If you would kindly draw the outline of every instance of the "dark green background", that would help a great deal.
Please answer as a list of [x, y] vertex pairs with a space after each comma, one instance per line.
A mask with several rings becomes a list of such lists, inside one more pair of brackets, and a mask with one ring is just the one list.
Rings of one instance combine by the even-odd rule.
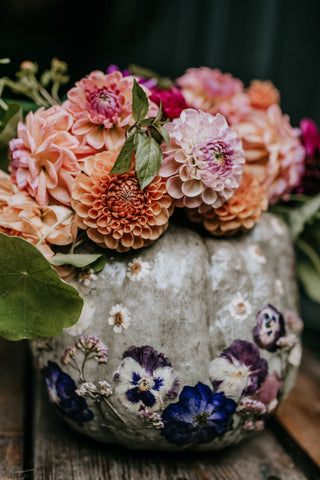
[[132, 62], [154, 69], [161, 74], [174, 77], [182, 74], [187, 67], [206, 65], [228, 71], [241, 78], [247, 84], [252, 78], [271, 79], [281, 91], [283, 111], [289, 113], [295, 126], [303, 116], [310, 116], [320, 124], [320, 85], [319, 38], [320, 0], [149, 0], [87, 1], [85, 5], [74, 0], [1, 0], [0, 58], [9, 56], [14, 61], [12, 66], [0, 66], [2, 74], [12, 74], [23, 59], [37, 60], [41, 68], [46, 68], [51, 57], [56, 56], [68, 62], [72, 79], [76, 81], [93, 69], [105, 69], [108, 64], [115, 63], [123, 67]]

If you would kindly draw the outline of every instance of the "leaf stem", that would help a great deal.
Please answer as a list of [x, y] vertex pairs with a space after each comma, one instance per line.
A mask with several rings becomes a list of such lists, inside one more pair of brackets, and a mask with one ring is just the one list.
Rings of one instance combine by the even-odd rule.
[[36, 247], [39, 247], [44, 241], [51, 233], [55, 228], [68, 219], [72, 216], [74, 215], [74, 211], [70, 212], [61, 219], [56, 222], [45, 234], [39, 241], [36, 245]]

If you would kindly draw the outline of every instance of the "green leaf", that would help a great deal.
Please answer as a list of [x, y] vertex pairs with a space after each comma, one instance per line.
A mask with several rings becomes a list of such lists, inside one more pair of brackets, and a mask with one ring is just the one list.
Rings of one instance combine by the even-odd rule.
[[134, 80], [134, 84], [132, 90], [132, 111], [134, 119], [138, 122], [143, 119], [144, 119], [148, 111], [148, 100], [145, 92], [142, 87], [138, 84], [136, 80]]
[[110, 173], [113, 174], [121, 174], [126, 172], [130, 169], [132, 158], [132, 152], [134, 148], [134, 138], [135, 134], [128, 138], [122, 148], [112, 169]]
[[7, 171], [7, 167], [9, 162], [8, 155], [8, 145], [10, 140], [16, 136], [17, 132], [17, 128], [18, 122], [22, 120], [22, 110], [19, 104], [14, 102], [9, 102], [7, 110], [0, 110], [0, 169]]
[[162, 157], [163, 157], [161, 149], [159, 145], [154, 138], [143, 133], [139, 133], [137, 136], [137, 140], [136, 161], [135, 166], [141, 190], [142, 190], [148, 185], [149, 185], [158, 173], [162, 162]]
[[313, 300], [320, 303], [320, 273], [316, 269], [312, 263], [308, 261], [300, 261], [298, 264], [298, 277], [304, 288], [309, 297]]
[[50, 264], [57, 266], [66, 265], [70, 265], [74, 266], [78, 268], [92, 267], [96, 264], [101, 267], [97, 271], [101, 270], [104, 266], [106, 261], [104, 254], [85, 254], [81, 253], [77, 254], [68, 254], [58, 253], [50, 259]]
[[36, 338], [61, 335], [63, 329], [71, 326], [77, 322], [81, 312], [83, 301], [77, 292], [73, 287], [62, 281], [57, 273], [39, 251], [33, 245], [18, 237], [10, 237], [0, 232], [0, 335], [10, 340], [19, 340], [25, 338]]
[[293, 239], [297, 239], [301, 233], [302, 233], [306, 226], [306, 224], [312, 221], [314, 217], [318, 215], [320, 208], [320, 193], [314, 197], [309, 197], [311, 199], [302, 204], [303, 205], [292, 210], [289, 221], [290, 223]]
[[166, 141], [165, 142], [168, 147], [170, 140], [170, 136], [167, 130], [163, 127], [159, 125], [154, 125], [154, 127], [158, 132], [162, 139], [161, 142], [162, 144], [162, 141]]
[[162, 100], [160, 103], [159, 109], [156, 116], [154, 120], [154, 123], [157, 123], [161, 121], [162, 119], [163, 112], [162, 107]]

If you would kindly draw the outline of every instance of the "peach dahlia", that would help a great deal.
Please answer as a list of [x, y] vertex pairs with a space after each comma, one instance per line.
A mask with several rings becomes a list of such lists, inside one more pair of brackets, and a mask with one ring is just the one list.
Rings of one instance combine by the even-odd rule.
[[164, 180], [158, 175], [144, 190], [140, 189], [137, 177], [133, 168], [124, 174], [118, 175], [110, 174], [111, 169], [118, 156], [119, 151], [108, 151], [89, 157], [85, 160], [84, 173], [78, 176], [73, 185], [72, 194], [72, 205], [77, 215], [79, 228], [87, 229], [87, 236], [98, 245], [122, 252], [143, 247], [151, 244], [167, 229], [169, 217], [173, 211], [172, 200], [167, 192]]

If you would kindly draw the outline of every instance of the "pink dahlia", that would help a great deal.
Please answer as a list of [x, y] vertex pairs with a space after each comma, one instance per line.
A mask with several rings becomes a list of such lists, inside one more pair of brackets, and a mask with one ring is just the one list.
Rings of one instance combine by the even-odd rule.
[[285, 199], [290, 192], [299, 184], [304, 171], [304, 166], [305, 150], [299, 138], [300, 130], [291, 127], [288, 116], [282, 114], [280, 107], [277, 105], [272, 105], [266, 111], [255, 109], [251, 109], [249, 113], [243, 117], [242, 121], [233, 126], [242, 141], [247, 167], [251, 172], [266, 187], [270, 204], [274, 203], [281, 198]]
[[172, 87], [168, 90], [164, 90], [158, 87], [156, 87], [151, 89], [152, 94], [150, 99], [158, 105], [162, 104], [162, 109], [165, 117], [172, 119], [179, 117], [182, 111], [188, 107], [184, 98], [180, 90], [176, 87]]
[[80, 172], [80, 167], [75, 152], [81, 151], [79, 141], [70, 131], [73, 124], [72, 115], [58, 105], [45, 110], [41, 108], [34, 113], [30, 112], [25, 119], [25, 124], [20, 122], [18, 126], [18, 138], [10, 140], [10, 150], [11, 162], [9, 166], [12, 181], [22, 190], [26, 191], [29, 195], [35, 198], [40, 207], [47, 206], [51, 197], [56, 202], [69, 206], [72, 181]]
[[100, 153], [86, 159], [84, 173], [78, 176], [73, 185], [72, 194], [72, 206], [77, 214], [78, 226], [87, 230], [88, 237], [98, 245], [122, 252], [143, 247], [151, 244], [167, 229], [169, 217], [173, 211], [172, 200], [166, 190], [165, 182], [158, 174], [154, 179], [144, 190], [140, 189], [136, 173], [133, 169], [121, 175], [110, 174], [111, 169], [120, 151], [109, 151]]
[[[87, 143], [96, 150], [105, 149], [112, 149], [122, 146], [125, 140], [125, 127], [134, 123], [132, 112], [132, 89], [134, 81], [134, 76], [123, 76], [119, 70], [105, 75], [102, 71], [94, 71], [89, 75], [78, 82], [75, 87], [68, 92], [68, 100], [64, 105], [73, 115], [75, 121], [71, 131], [76, 135], [83, 135]], [[149, 116], [155, 116], [159, 107], [149, 101]], [[151, 93], [144, 87], [148, 97]]]
[[211, 69], [207, 67], [202, 67], [198, 68], [189, 68], [184, 75], [177, 79], [177, 83], [182, 89], [182, 93], [188, 105], [194, 108], [203, 110], [214, 114], [219, 112], [225, 116], [229, 123], [233, 123], [239, 119], [242, 114], [249, 108], [249, 97], [245, 92], [243, 84], [239, 79], [235, 78], [229, 73], [223, 73], [218, 69]]
[[175, 205], [181, 207], [198, 208], [200, 212], [219, 207], [232, 196], [240, 184], [245, 159], [240, 140], [234, 130], [228, 126], [226, 119], [220, 114], [214, 115], [192, 109], [182, 111], [180, 118], [174, 120], [165, 126], [171, 137], [169, 146], [164, 149], [164, 160], [160, 170], [160, 176], [167, 178], [166, 186], [169, 194], [175, 201]]
[[305, 158], [305, 171], [297, 191], [308, 195], [315, 195], [320, 192], [320, 135], [316, 124], [311, 119], [305, 118], [300, 123], [302, 142], [305, 148], [306, 157]]

